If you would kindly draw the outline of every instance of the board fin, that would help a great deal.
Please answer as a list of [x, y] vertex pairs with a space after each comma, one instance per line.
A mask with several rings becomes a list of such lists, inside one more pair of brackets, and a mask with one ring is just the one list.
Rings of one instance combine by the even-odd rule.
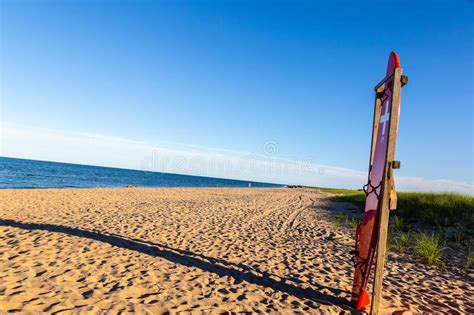
[[359, 310], [363, 311], [370, 303], [370, 298], [368, 293], [367, 290], [363, 290], [360, 295], [358, 300], [356, 308]]

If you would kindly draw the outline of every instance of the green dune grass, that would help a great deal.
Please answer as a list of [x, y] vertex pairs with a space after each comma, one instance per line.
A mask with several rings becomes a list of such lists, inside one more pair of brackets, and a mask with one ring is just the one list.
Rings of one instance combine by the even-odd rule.
[[[466, 249], [466, 268], [471, 268], [473, 263], [474, 217], [474, 197], [452, 193], [430, 193], [398, 192], [397, 209], [390, 214], [389, 238], [388, 243], [390, 250], [394, 250], [400, 253], [408, 253], [424, 263], [441, 267], [445, 265], [445, 260], [449, 258], [445, 253], [445, 245], [456, 244]], [[334, 194], [328, 198], [332, 201], [339, 202], [348, 202], [358, 205], [362, 211], [365, 201], [365, 195], [363, 191], [346, 189], [317, 188], [322, 191]], [[338, 222], [344, 222], [339, 217]]]
[[[409, 223], [418, 223], [433, 226], [442, 227], [459, 225], [474, 227], [474, 197], [452, 193], [426, 193], [404, 192], [398, 192], [397, 210], [393, 214]], [[322, 188], [317, 188], [322, 191], [337, 194], [330, 198], [335, 201], [350, 202], [357, 204], [362, 207], [365, 201], [365, 195], [363, 191], [344, 189]]]

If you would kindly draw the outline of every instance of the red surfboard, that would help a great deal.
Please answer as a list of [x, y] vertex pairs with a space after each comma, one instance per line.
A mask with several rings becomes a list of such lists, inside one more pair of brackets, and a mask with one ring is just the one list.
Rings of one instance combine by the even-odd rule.
[[[363, 310], [370, 304], [370, 300], [367, 288], [376, 249], [379, 211], [380, 210], [382, 195], [382, 184], [387, 157], [388, 139], [388, 135], [390, 123], [390, 116], [392, 105], [392, 78], [386, 81], [386, 87], [381, 102], [382, 107], [374, 150], [373, 160], [369, 175], [369, 182], [366, 189], [367, 194], [363, 218], [363, 222], [357, 226], [356, 233], [356, 250], [355, 269], [352, 296], [352, 302], [354, 302], [358, 310]], [[392, 74], [396, 68], [400, 68], [400, 62], [397, 54], [392, 52], [389, 58], [386, 73], [387, 76]], [[389, 132], [397, 132], [397, 130]]]

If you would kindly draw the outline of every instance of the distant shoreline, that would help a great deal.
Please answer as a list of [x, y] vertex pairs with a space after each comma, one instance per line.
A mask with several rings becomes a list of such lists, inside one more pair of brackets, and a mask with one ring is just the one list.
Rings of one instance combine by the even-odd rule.
[[58, 162], [44, 161], [5, 157], [0, 157], [0, 189], [31, 189], [54, 188], [115, 188], [126, 187], [130, 185], [140, 187], [170, 188], [189, 187], [217, 187], [221, 188], [230, 187], [285, 187], [285, 184], [280, 184], [233, 179], [169, 173], [153, 171], [139, 170]]
[[162, 187], [143, 187], [139, 186], [129, 187], [35, 187], [13, 188], [0, 188], [0, 191], [5, 191], [38, 190], [113, 190], [136, 189], [143, 189], [150, 190], [154, 189], [165, 190], [179, 190], [183, 189], [206, 190], [218, 190], [222, 189], [227, 190], [240, 189], [261, 190], [284, 189], [290, 188], [283, 185], [280, 187], [204, 187], [206, 186], [198, 187]]

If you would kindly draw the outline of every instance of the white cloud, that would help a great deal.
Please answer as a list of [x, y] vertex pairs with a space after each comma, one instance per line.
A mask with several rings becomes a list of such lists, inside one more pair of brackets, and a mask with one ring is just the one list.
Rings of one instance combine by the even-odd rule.
[[[270, 155], [233, 151], [182, 144], [165, 144], [155, 145], [148, 142], [98, 134], [75, 132], [65, 132], [57, 130], [6, 123], [2, 123], [1, 134], [0, 155], [5, 156], [33, 159], [134, 169], [174, 173], [288, 184], [294, 184], [329, 187], [361, 188], [367, 181], [367, 172], [326, 165], [320, 165], [301, 160], [288, 159]], [[403, 191], [453, 191], [465, 194], [474, 194], [474, 184], [446, 179], [427, 179], [416, 177], [396, 176], [397, 189]]]

